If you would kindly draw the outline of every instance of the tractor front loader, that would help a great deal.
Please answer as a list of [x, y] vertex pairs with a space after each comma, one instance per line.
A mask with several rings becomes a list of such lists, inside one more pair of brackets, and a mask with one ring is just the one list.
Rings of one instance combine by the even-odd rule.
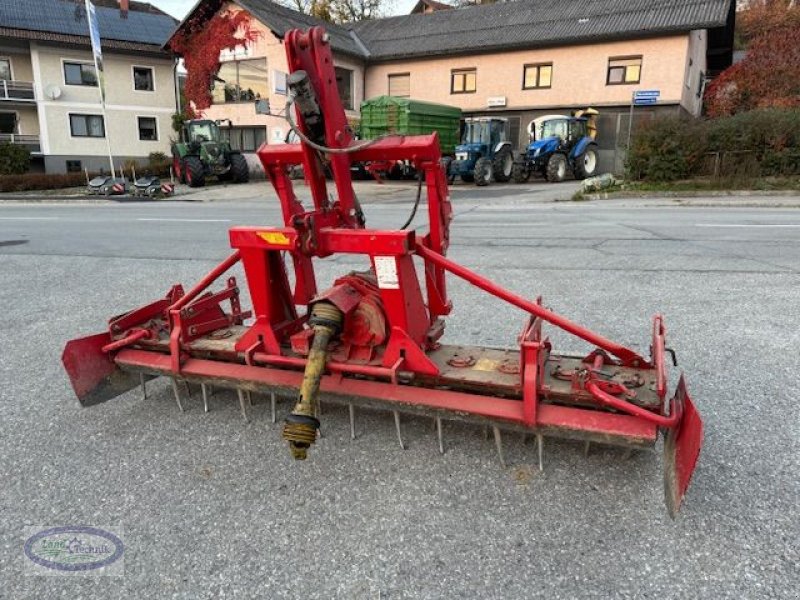
[[[87, 406], [107, 401], [161, 375], [170, 379], [179, 409], [184, 410], [180, 382], [199, 385], [205, 400], [209, 387], [236, 389], [246, 419], [248, 391], [271, 394], [274, 421], [276, 393], [294, 395], [296, 402], [281, 431], [294, 459], [309, 459], [320, 429], [320, 399], [348, 405], [353, 438], [357, 408], [384, 409], [392, 413], [402, 447], [401, 414], [429, 415], [435, 423], [441, 452], [445, 452], [441, 421], [452, 418], [492, 428], [500, 462], [504, 465], [502, 433], [513, 429], [536, 437], [540, 462], [546, 436], [634, 448], [654, 447], [660, 432], [665, 436], [664, 455], [667, 507], [674, 517], [686, 492], [700, 451], [703, 427], [682, 375], [673, 394], [668, 393], [666, 330], [660, 315], [652, 320], [650, 356], [644, 356], [545, 308], [541, 300], [527, 300], [446, 257], [452, 212], [436, 134], [353, 141], [339, 96], [328, 35], [317, 26], [308, 31], [290, 30], [284, 40], [289, 65], [287, 118], [300, 143], [262, 146], [258, 154], [280, 203], [284, 222], [277, 226], [237, 226], [229, 230], [232, 253], [189, 290], [174, 284], [164, 297], [112, 318], [104, 331], [68, 342], [62, 359], [80, 404]], [[350, 167], [353, 162], [410, 160], [425, 178], [428, 231], [369, 229], [351, 184]], [[526, 313], [516, 347], [505, 349], [445, 344], [445, 318], [453, 309], [447, 287], [447, 275], [457, 277]], [[342, 273], [328, 289], [318, 290], [314, 262], [345, 254], [364, 257], [363, 270]], [[545, 333], [545, 325], [554, 326], [589, 344], [590, 351], [580, 354], [557, 353]], [[244, 269], [253, 310], [241, 308], [238, 283], [231, 276], [218, 291], [209, 291], [214, 282], [239, 262]], [[314, 205], [305, 207], [296, 197], [287, 171], [302, 163]], [[329, 190], [322, 168], [323, 161], [330, 165], [334, 188]]]

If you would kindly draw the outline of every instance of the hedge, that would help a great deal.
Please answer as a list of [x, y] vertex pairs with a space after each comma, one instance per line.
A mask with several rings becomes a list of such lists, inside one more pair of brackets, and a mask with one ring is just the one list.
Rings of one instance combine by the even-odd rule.
[[656, 181], [671, 181], [698, 176], [735, 176], [752, 177], [800, 175], [800, 109], [764, 109], [710, 120], [695, 120], [677, 117], [662, 117], [643, 125], [634, 134], [627, 164], [628, 176], [633, 179]]
[[47, 190], [74, 187], [86, 187], [86, 176], [82, 171], [77, 173], [55, 174], [29, 173], [17, 175], [6, 175], [0, 176], [0, 192], [16, 192], [40, 190]]

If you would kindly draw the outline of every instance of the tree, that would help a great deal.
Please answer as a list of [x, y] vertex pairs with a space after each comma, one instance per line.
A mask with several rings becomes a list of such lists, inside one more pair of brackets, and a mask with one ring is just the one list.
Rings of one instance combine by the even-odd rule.
[[800, 107], [800, 46], [797, 42], [797, 33], [793, 24], [784, 25], [782, 21], [779, 25], [758, 35], [750, 44], [746, 57], [723, 72], [709, 85], [706, 95], [707, 111], [710, 116], [715, 117], [761, 108], [776, 107]]
[[280, 0], [282, 4], [299, 12], [313, 16], [328, 22], [341, 23], [367, 20], [379, 17], [383, 15], [387, 0]]
[[327, 22], [333, 22], [333, 18], [331, 8], [331, 0], [281, 0], [282, 4], [299, 12], [313, 16]]
[[737, 5], [740, 10], [737, 14], [736, 27], [737, 47], [745, 49], [757, 38], [774, 30], [784, 27], [800, 28], [800, 6], [796, 0], [748, 0]]

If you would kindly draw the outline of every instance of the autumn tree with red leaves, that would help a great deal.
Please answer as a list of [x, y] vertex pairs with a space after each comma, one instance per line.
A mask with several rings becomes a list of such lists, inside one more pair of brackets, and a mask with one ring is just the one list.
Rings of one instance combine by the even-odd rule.
[[779, 107], [800, 107], [800, 47], [797, 36], [797, 29], [800, 24], [800, 8], [788, 0], [760, 0], [739, 15], [742, 37], [749, 42], [746, 57], [723, 72], [709, 85], [706, 94], [706, 109], [710, 117], [723, 116], [760, 108]]
[[184, 92], [189, 103], [187, 110], [189, 118], [195, 118], [201, 115], [202, 111], [210, 107], [212, 103], [211, 89], [216, 75], [220, 67], [220, 52], [253, 42], [258, 38], [259, 33], [252, 28], [249, 14], [243, 11], [216, 12], [207, 22], [200, 14], [176, 33], [170, 43], [171, 49], [183, 58], [187, 74]]

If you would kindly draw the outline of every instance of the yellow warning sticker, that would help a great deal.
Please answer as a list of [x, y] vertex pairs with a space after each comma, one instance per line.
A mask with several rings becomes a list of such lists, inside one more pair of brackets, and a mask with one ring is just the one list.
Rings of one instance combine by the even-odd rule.
[[267, 232], [259, 232], [257, 235], [266, 242], [270, 244], [285, 246], [291, 245], [291, 239], [287, 235], [282, 232], [276, 231], [269, 231]]
[[485, 371], [493, 371], [497, 369], [499, 362], [488, 358], [480, 358], [475, 364], [472, 368], [472, 370]]

